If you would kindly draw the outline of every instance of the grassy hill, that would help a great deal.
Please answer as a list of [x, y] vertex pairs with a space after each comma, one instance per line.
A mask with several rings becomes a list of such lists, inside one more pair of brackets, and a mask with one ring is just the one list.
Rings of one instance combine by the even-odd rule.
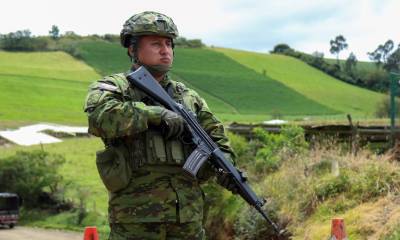
[[82, 62], [78, 61], [67, 54], [63, 52], [18, 53], [0, 52], [0, 121], [25, 121], [32, 122], [41, 121], [71, 123], [78, 123], [82, 124], [86, 122], [86, 118], [82, 111], [84, 99], [89, 84], [91, 80], [98, 79], [99, 75], [91, 68]]
[[174, 72], [191, 84], [196, 88], [208, 93], [213, 96], [218, 97], [225, 102], [230, 103], [240, 114], [254, 114], [258, 113], [267, 115], [276, 112], [286, 115], [299, 115], [308, 114], [312, 115], [327, 114], [333, 114], [335, 111], [305, 97], [301, 94], [270, 78], [262, 75], [236, 62], [217, 52], [207, 49], [177, 49], [176, 54], [177, 58], [174, 64]]
[[[348, 113], [361, 116], [371, 116], [377, 103], [381, 101], [383, 95], [346, 84], [331, 77], [299, 61], [289, 57], [222, 49], [190, 49], [176, 48], [175, 52], [176, 60], [171, 74], [173, 78], [183, 82], [200, 93], [207, 101], [212, 110], [224, 121], [260, 121], [279, 116], [294, 118], [305, 116], [328, 116]], [[42, 121], [79, 124], [87, 123], [82, 107], [89, 83], [105, 75], [126, 71], [130, 64], [125, 50], [117, 44], [99, 41], [82, 41], [77, 45], [79, 53], [84, 62], [78, 61], [64, 52], [20, 53], [0, 52], [0, 92], [0, 126], [8, 126], [19, 125], [15, 122], [35, 122]]]
[[[177, 48], [175, 51], [175, 60], [172, 75], [196, 90], [207, 100], [211, 108], [216, 112], [234, 115], [238, 113], [251, 116], [260, 115], [264, 118], [268, 115], [275, 113], [287, 115], [308, 115], [337, 114], [337, 111], [314, 101], [270, 78], [262, 75], [249, 68], [246, 67], [221, 54], [209, 49], [187, 49]], [[91, 66], [103, 74], [109, 74], [113, 72], [117, 72], [126, 71], [128, 58], [125, 56], [125, 52], [120, 48], [116, 49], [112, 44], [100, 42], [94, 42], [93, 44], [85, 43], [79, 45], [84, 60]], [[103, 63], [104, 59], [117, 59], [111, 66]], [[90, 57], [92, 52], [96, 52], [96, 57]], [[119, 60], [121, 55], [126, 59], [123, 61]], [[108, 48], [110, 50], [103, 51], [101, 50]]]
[[93, 67], [96, 71], [102, 75], [108, 75], [113, 73], [126, 72], [130, 67], [130, 63], [125, 49], [120, 46], [122, 45], [107, 42], [99, 41], [82, 41], [77, 45], [79, 53], [86, 63]]
[[244, 65], [260, 73], [265, 71], [267, 76], [302, 94], [312, 100], [339, 112], [365, 116], [372, 116], [377, 106], [383, 99], [384, 95], [348, 84], [338, 80], [316, 69], [309, 66], [305, 63], [297, 59], [282, 55], [264, 54], [226, 49], [216, 49], [230, 57], [239, 63]]

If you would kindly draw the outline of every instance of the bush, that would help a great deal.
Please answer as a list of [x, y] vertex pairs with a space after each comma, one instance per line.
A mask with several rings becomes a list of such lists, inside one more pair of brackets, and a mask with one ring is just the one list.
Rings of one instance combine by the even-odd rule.
[[114, 43], [120, 43], [120, 36], [118, 35], [109, 34], [105, 34], [103, 37], [104, 40]]
[[392, 192], [398, 192], [400, 189], [400, 174], [397, 169], [393, 169], [391, 165], [386, 163], [376, 164], [378, 163], [373, 163], [362, 167], [356, 177], [352, 178], [351, 187], [350, 193], [352, 197], [363, 201], [371, 200], [377, 197], [386, 195]]
[[[289, 239], [282, 236], [278, 237], [275, 231], [271, 225], [267, 223], [265, 219], [261, 217], [260, 213], [251, 207], [246, 205], [239, 209], [238, 215], [241, 217], [236, 220], [234, 224], [235, 239], [247, 240], [260, 239], [278, 239], [282, 240]], [[278, 218], [276, 210], [276, 206], [271, 206], [271, 204], [267, 204], [263, 211], [267, 212], [270, 219], [277, 223], [280, 222]], [[287, 223], [281, 223], [278, 225], [282, 225], [285, 227]]]
[[[387, 96], [376, 106], [375, 116], [379, 118], [385, 118], [390, 116], [390, 98], [391, 97]], [[400, 102], [397, 98], [396, 101], [396, 115], [399, 116], [400, 112]]]
[[58, 46], [58, 50], [60, 50], [65, 52], [78, 59], [83, 59], [82, 54], [80, 50], [77, 45], [77, 43], [71, 43], [67, 44], [63, 44]]
[[350, 180], [348, 174], [345, 172], [336, 177], [336, 176], [332, 175], [327, 175], [320, 179], [318, 181], [314, 188], [314, 191], [316, 196], [319, 201], [324, 201], [325, 199], [335, 197], [341, 193], [348, 191], [350, 188]]
[[185, 37], [178, 37], [175, 41], [174, 39], [174, 43], [176, 46], [190, 48], [200, 48], [205, 46], [200, 39], [192, 39], [192, 40], [184, 38]]
[[285, 53], [289, 51], [293, 51], [294, 50], [290, 48], [290, 46], [284, 43], [280, 43], [282, 44], [277, 44], [272, 51], [269, 52], [274, 53]]
[[254, 158], [254, 154], [248, 141], [244, 137], [230, 133], [228, 133], [228, 135], [230, 142], [231, 146], [233, 149], [236, 155], [236, 157], [235, 161], [239, 167], [243, 167], [248, 164], [251, 164], [251, 162]]
[[64, 157], [60, 155], [47, 153], [43, 151], [38, 150], [33, 152], [19, 151], [14, 155], [4, 159], [0, 159], [0, 187], [1, 191], [15, 192], [23, 198], [25, 206], [29, 208], [39, 207], [45, 204], [39, 200], [42, 199], [46, 196], [46, 193], [53, 194], [58, 190], [62, 180], [62, 176], [57, 173], [58, 170], [65, 161]]
[[40, 51], [47, 50], [49, 45], [51, 41], [48, 37], [33, 37], [31, 36], [31, 32], [28, 30], [21, 30], [23, 31], [18, 31], [9, 33], [4, 35], [0, 35], [0, 45], [2, 49], [10, 51]]
[[376, 69], [365, 74], [364, 78], [363, 80], [368, 88], [376, 89], [380, 91], [383, 91], [388, 89], [389, 87], [389, 77], [387, 73], [384, 70], [380, 69]]
[[304, 129], [300, 127], [294, 126], [285, 126], [281, 128], [281, 133], [277, 134], [269, 133], [261, 128], [255, 128], [254, 131], [255, 139], [252, 144], [255, 145], [256, 152], [255, 161], [255, 168], [256, 172], [261, 173], [269, 173], [278, 170], [284, 160], [288, 159], [295, 156], [295, 155], [304, 153], [308, 147], [308, 143], [305, 141], [304, 134]]

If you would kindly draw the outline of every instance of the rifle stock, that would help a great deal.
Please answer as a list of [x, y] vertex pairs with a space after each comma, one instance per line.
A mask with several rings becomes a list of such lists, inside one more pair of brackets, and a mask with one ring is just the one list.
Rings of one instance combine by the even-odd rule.
[[285, 231], [280, 229], [277, 224], [273, 222], [263, 210], [262, 207], [264, 205], [265, 201], [259, 198], [247, 183], [246, 179], [242, 175], [233, 165], [230, 161], [225, 158], [223, 153], [216, 144], [203, 129], [197, 121], [195, 115], [180, 104], [176, 103], [153, 77], [142, 65], [135, 71], [127, 75], [127, 78], [130, 83], [141, 90], [168, 109], [178, 114], [186, 121], [188, 129], [192, 136], [192, 142], [198, 146], [185, 163], [183, 169], [195, 178], [198, 171], [204, 163], [205, 161], [209, 160], [214, 167], [229, 174], [236, 184], [238, 190], [238, 194], [249, 204], [254, 207], [273, 228], [281, 236]]

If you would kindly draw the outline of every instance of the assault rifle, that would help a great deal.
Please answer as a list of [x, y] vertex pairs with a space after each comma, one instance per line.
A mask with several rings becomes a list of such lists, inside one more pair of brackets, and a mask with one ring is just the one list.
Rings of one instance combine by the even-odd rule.
[[272, 221], [262, 209], [262, 207], [265, 203], [265, 200], [258, 198], [257, 196], [247, 183], [246, 178], [234, 167], [230, 161], [225, 158], [223, 153], [216, 144], [203, 129], [197, 121], [195, 114], [191, 111], [187, 109], [182, 105], [174, 101], [161, 86], [145, 68], [142, 66], [133, 72], [127, 75], [128, 82], [138, 88], [168, 109], [178, 114], [186, 121], [188, 130], [190, 131], [193, 143], [198, 147], [190, 154], [183, 167], [183, 170], [195, 178], [202, 165], [209, 159], [214, 167], [220, 172], [227, 173], [235, 182], [238, 190], [238, 194], [249, 204], [254, 207], [273, 228], [278, 235], [282, 235], [287, 231], [283, 230], [280, 230], [277, 224]]

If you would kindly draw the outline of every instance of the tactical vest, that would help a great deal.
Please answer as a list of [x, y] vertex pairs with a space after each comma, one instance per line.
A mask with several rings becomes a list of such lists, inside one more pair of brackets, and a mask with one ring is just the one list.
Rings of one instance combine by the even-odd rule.
[[[101, 177], [105, 185], [110, 192], [114, 192], [120, 190], [129, 183], [131, 176], [142, 168], [148, 166], [160, 166], [160, 171], [164, 170], [161, 166], [174, 166], [181, 167], [194, 148], [192, 144], [188, 143], [182, 139], [165, 139], [160, 129], [150, 128], [148, 130], [134, 135], [121, 138], [111, 139], [103, 139], [106, 149], [97, 153], [97, 166]], [[116, 81], [123, 94], [122, 101], [128, 101], [143, 102], [147, 105], [159, 105], [154, 102], [146, 95], [138, 89], [130, 87], [126, 89], [126, 83]], [[183, 95], [185, 88], [183, 84], [174, 82], [170, 82], [166, 90], [172, 98], [186, 107], [195, 112], [195, 109], [191, 109], [194, 105], [185, 101]]]

